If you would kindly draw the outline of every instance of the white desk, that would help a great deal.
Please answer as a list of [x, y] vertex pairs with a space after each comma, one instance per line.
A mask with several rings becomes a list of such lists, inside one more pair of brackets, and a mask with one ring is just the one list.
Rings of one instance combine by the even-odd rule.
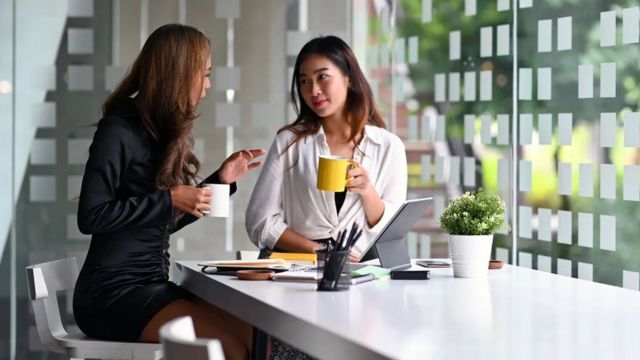
[[244, 281], [228, 276], [214, 276], [203, 274], [195, 261], [176, 262], [176, 281], [189, 291], [230, 312], [270, 334], [289, 342], [314, 356], [325, 359], [375, 359], [380, 358], [427, 359], [640, 359], [640, 292], [565, 277], [513, 266], [491, 271], [487, 280], [455, 279], [450, 269], [432, 269], [432, 279], [408, 281], [383, 279], [354, 286], [343, 292], [317, 292], [313, 284], [289, 283], [265, 281]]

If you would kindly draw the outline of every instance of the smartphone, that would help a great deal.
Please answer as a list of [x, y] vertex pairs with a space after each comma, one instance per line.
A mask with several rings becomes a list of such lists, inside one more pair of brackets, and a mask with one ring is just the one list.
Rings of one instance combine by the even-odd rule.
[[449, 262], [442, 260], [430, 260], [424, 259], [426, 260], [418, 260], [417, 259], [416, 264], [427, 268], [447, 268], [451, 266]]

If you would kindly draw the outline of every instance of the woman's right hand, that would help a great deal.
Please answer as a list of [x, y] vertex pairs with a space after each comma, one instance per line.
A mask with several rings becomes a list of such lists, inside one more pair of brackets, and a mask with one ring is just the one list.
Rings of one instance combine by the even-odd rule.
[[173, 207], [177, 208], [182, 211], [190, 214], [198, 218], [202, 217], [204, 213], [208, 212], [212, 209], [210, 205], [212, 198], [212, 191], [208, 188], [200, 188], [192, 186], [181, 185], [170, 188], [170, 190]]

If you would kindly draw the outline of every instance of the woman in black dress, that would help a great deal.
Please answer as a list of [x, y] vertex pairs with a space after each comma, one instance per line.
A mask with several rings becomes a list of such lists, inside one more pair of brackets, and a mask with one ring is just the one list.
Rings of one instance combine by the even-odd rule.
[[[211, 191], [195, 186], [200, 163], [193, 153], [193, 130], [197, 106], [210, 86], [211, 58], [210, 42], [200, 31], [188, 26], [174, 24], [162, 26], [151, 34], [126, 77], [103, 106], [103, 118], [99, 121], [86, 165], [79, 202], [78, 223], [81, 232], [92, 235], [90, 247], [76, 285], [74, 297], [74, 315], [79, 328], [90, 337], [122, 341], [158, 342], [159, 327], [175, 317], [192, 315], [197, 335], [221, 340], [227, 358], [247, 358], [250, 350], [252, 327], [241, 320], [199, 299], [168, 280], [169, 255], [168, 251], [170, 234], [201, 217], [203, 212], [210, 210]], [[225, 160], [219, 169], [202, 182], [231, 184], [232, 193], [236, 190], [235, 181], [261, 163], [253, 159], [264, 153], [262, 149], [239, 151]]]

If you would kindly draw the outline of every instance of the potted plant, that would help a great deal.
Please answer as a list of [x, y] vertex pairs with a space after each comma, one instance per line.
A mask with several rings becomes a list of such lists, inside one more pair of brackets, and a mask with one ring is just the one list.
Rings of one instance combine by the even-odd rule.
[[467, 192], [463, 195], [452, 200], [441, 216], [440, 221], [442, 229], [449, 234], [449, 248], [455, 277], [471, 278], [476, 277], [486, 277], [488, 270], [488, 264], [490, 259], [493, 235], [504, 223], [505, 203], [497, 194], [490, 193], [481, 189], [473, 193]]

